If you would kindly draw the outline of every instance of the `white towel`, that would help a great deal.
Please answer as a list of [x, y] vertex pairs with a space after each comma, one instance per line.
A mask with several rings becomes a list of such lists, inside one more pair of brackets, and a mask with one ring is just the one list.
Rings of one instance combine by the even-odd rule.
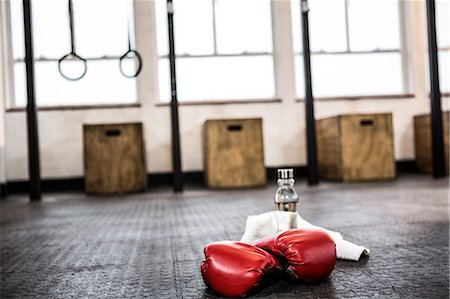
[[241, 242], [245, 243], [252, 244], [261, 239], [294, 228], [316, 228], [327, 232], [336, 244], [336, 250], [337, 258], [349, 260], [358, 261], [362, 255], [369, 255], [369, 249], [350, 242], [343, 239], [342, 235], [338, 232], [331, 231], [314, 225], [305, 220], [296, 212], [274, 211], [258, 215], [248, 216], [244, 234], [241, 239]]

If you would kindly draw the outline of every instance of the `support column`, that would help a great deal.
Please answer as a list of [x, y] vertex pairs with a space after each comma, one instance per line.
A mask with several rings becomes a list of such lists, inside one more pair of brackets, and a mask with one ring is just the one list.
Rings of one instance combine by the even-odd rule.
[[426, 0], [427, 21], [428, 41], [429, 65], [430, 82], [431, 102], [431, 123], [433, 170], [433, 177], [438, 178], [445, 176], [444, 144], [443, 139], [443, 127], [440, 90], [439, 81], [438, 58], [437, 41], [436, 35], [435, 0]]
[[29, 180], [29, 197], [31, 201], [37, 200], [41, 199], [40, 163], [39, 154], [38, 131], [36, 104], [35, 96], [34, 63], [32, 28], [32, 9], [30, 0], [23, 0], [24, 31], [25, 41], [25, 57], [26, 73], [27, 95], [27, 117], [28, 139]]
[[307, 139], [307, 158], [308, 180], [308, 185], [315, 185], [319, 184], [318, 173], [317, 148], [316, 141], [315, 120], [314, 115], [314, 102], [312, 88], [311, 68], [310, 57], [309, 32], [308, 12], [309, 10], [307, 0], [301, 0], [302, 35], [304, 67], [305, 91], [305, 107]]
[[180, 141], [179, 126], [178, 103], [177, 97], [176, 74], [176, 64], [175, 47], [174, 38], [173, 5], [172, 0], [167, 0], [168, 25], [169, 53], [171, 84], [171, 113], [172, 135], [172, 153], [173, 175], [173, 188], [174, 192], [183, 192], [183, 179], [181, 165], [181, 154]]

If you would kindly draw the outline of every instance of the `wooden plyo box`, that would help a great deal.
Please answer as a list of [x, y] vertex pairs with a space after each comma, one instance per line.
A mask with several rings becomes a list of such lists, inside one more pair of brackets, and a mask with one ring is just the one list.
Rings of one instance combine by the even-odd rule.
[[208, 187], [213, 188], [239, 188], [261, 186], [266, 184], [266, 173], [264, 163], [264, 156], [262, 126], [262, 119], [233, 119], [229, 120], [207, 120], [204, 124], [204, 146], [205, 168], [205, 182]]
[[393, 139], [392, 118], [392, 114], [358, 114], [356, 115], [341, 115], [316, 121], [317, 142], [319, 174], [322, 178], [347, 181], [382, 180], [387, 179], [391, 179], [395, 177], [395, 168]]
[[[414, 116], [414, 134], [415, 144], [416, 164], [418, 169], [423, 172], [432, 173], [433, 166], [432, 157], [432, 135], [431, 130], [430, 115], [425, 115]], [[450, 111], [448, 111], [443, 113], [443, 118], [444, 146], [444, 154], [446, 169], [446, 173], [449, 174], [449, 133], [449, 125]]]
[[143, 127], [141, 123], [131, 123], [127, 124], [83, 125], [84, 159], [85, 185], [86, 192], [94, 194], [103, 194], [122, 193], [144, 191], [147, 185], [147, 180], [145, 154], [143, 136]]

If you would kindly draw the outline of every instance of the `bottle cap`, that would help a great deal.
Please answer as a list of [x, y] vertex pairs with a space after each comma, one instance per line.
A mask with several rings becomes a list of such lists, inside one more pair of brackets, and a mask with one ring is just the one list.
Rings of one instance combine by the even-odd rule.
[[291, 168], [289, 169], [278, 169], [277, 171], [278, 175], [278, 179], [293, 179], [294, 177], [293, 169]]

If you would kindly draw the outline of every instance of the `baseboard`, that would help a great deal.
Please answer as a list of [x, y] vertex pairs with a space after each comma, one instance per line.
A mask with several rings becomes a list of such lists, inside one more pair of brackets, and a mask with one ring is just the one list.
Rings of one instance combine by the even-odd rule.
[[[84, 178], [77, 177], [79, 178], [50, 179], [45, 179], [41, 180], [41, 190], [44, 192], [55, 192], [78, 191], [84, 191]], [[8, 181], [7, 186], [8, 194], [14, 194], [27, 193], [29, 189], [29, 181]]]
[[7, 194], [7, 187], [6, 183], [0, 183], [0, 199], [2, 199], [6, 198]]
[[[172, 173], [150, 173], [152, 174], [148, 174], [148, 187], [157, 187], [161, 186], [172, 185]], [[187, 172], [183, 172], [183, 183], [198, 184], [203, 184], [204, 180], [204, 175], [203, 171], [191, 171]]]
[[270, 183], [271, 181], [275, 182], [278, 178], [277, 171], [278, 169], [287, 168], [292, 168], [294, 171], [294, 177], [296, 178], [300, 178], [307, 177], [307, 166], [281, 166], [277, 167], [266, 167], [266, 173], [267, 179]]
[[417, 168], [416, 161], [414, 160], [398, 160], [400, 161], [396, 161], [396, 167], [397, 173], [420, 173], [420, 172]]
[[[76, 178], [54, 179], [45, 179], [41, 181], [41, 186], [42, 192], [57, 192], [84, 191], [84, 177], [78, 177]], [[28, 181], [10, 181], [5, 184], [0, 184], [1, 198], [5, 198], [9, 194], [18, 194], [27, 193], [29, 188]], [[295, 178], [305, 178], [307, 175], [307, 166], [280, 166], [278, 167], [266, 167], [267, 182], [275, 182], [277, 179], [277, 169], [282, 168], [293, 168], [294, 172]], [[172, 186], [172, 173], [152, 173], [148, 175], [148, 187], [151, 188], [163, 186]], [[191, 171], [183, 173], [183, 183], [204, 185], [204, 171]], [[416, 165], [414, 160], [404, 160], [396, 162], [397, 173], [416, 173], [417, 171]]]
[[[78, 177], [76, 178], [52, 179], [45, 179], [41, 180], [41, 188], [42, 192], [69, 192], [73, 191], [77, 192], [84, 191], [84, 177]], [[29, 189], [29, 185], [28, 181], [10, 181], [5, 184], [1, 184], [2, 198], [6, 197], [7, 194], [21, 194], [28, 193]], [[172, 173], [152, 173], [148, 175], [148, 188], [163, 186], [170, 186], [172, 183]], [[187, 172], [183, 173], [183, 182], [191, 184], [203, 184], [203, 172], [199, 171], [194, 172]]]

